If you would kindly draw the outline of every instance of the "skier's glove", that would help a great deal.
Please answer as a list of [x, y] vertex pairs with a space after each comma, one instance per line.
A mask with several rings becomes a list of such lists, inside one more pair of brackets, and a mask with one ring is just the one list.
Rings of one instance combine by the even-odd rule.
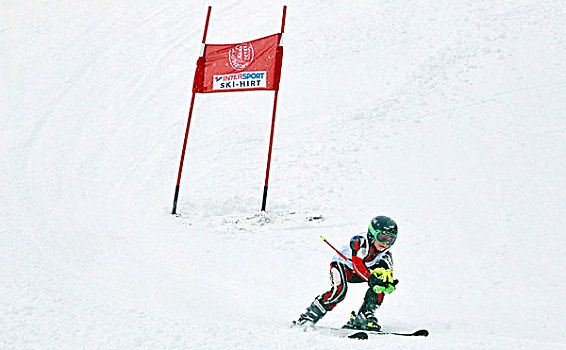
[[381, 267], [372, 271], [368, 281], [370, 288], [376, 293], [386, 293], [388, 294], [393, 292], [398, 281], [393, 279], [393, 271], [390, 269], [386, 269]]

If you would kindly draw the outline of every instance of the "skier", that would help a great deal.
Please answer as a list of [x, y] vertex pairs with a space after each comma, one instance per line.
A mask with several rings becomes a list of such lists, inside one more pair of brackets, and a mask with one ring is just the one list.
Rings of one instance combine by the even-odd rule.
[[330, 266], [330, 272], [331, 290], [318, 296], [314, 300], [292, 325], [305, 327], [311, 327], [345, 298], [348, 283], [360, 283], [367, 282], [369, 287], [365, 294], [363, 302], [357, 314], [353, 311], [348, 322], [342, 328], [377, 331], [381, 329], [377, 319], [375, 313], [382, 303], [385, 295], [393, 292], [398, 281], [393, 279], [392, 270], [393, 266], [392, 255], [389, 250], [396, 240], [398, 230], [397, 225], [391, 218], [384, 216], [377, 216], [371, 220], [366, 236], [362, 233], [351, 238], [349, 246], [343, 247], [340, 254], [334, 256]]

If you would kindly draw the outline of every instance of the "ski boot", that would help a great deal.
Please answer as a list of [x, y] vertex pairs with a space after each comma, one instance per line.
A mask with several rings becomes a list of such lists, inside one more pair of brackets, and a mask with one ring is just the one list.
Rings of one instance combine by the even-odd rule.
[[372, 315], [367, 315], [363, 313], [358, 313], [357, 316], [355, 311], [351, 311], [350, 320], [341, 328], [345, 329], [362, 330], [375, 331], [379, 331], [381, 328], [376, 317]]
[[296, 326], [303, 327], [305, 330], [310, 329], [314, 329], [314, 324], [317, 322], [325, 315], [327, 311], [320, 302], [317, 297], [312, 303], [299, 317], [298, 320], [292, 322], [290, 327], [298, 327]]
[[376, 294], [370, 289], [369, 289], [365, 296], [364, 301], [357, 314], [353, 310], [350, 316], [350, 320], [341, 328], [361, 330], [375, 331], [379, 331], [381, 328], [375, 315], [375, 311], [381, 306], [378, 304], [379, 300]]

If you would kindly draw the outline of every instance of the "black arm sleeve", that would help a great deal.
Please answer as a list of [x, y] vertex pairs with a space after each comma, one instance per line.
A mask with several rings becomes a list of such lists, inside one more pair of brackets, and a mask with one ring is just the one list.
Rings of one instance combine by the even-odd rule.
[[381, 260], [378, 263], [376, 267], [376, 268], [380, 268], [389, 269], [393, 270], [394, 265], [393, 262], [392, 253], [389, 251], [387, 251], [383, 256]]

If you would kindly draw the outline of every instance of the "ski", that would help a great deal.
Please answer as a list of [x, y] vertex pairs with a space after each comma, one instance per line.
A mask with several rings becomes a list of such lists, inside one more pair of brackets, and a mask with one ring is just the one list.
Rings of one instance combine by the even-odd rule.
[[371, 334], [392, 335], [405, 336], [421, 336], [426, 337], [429, 335], [429, 331], [425, 329], [421, 329], [412, 333], [394, 332], [379, 331], [375, 332], [368, 332]]
[[400, 332], [384, 331], [376, 331], [360, 330], [340, 328], [318, 326], [315, 329], [335, 335], [349, 338], [354, 339], [367, 339], [373, 335], [383, 335], [406, 336], [417, 336], [426, 337], [429, 335], [429, 331], [425, 329], [421, 329], [411, 333]]

